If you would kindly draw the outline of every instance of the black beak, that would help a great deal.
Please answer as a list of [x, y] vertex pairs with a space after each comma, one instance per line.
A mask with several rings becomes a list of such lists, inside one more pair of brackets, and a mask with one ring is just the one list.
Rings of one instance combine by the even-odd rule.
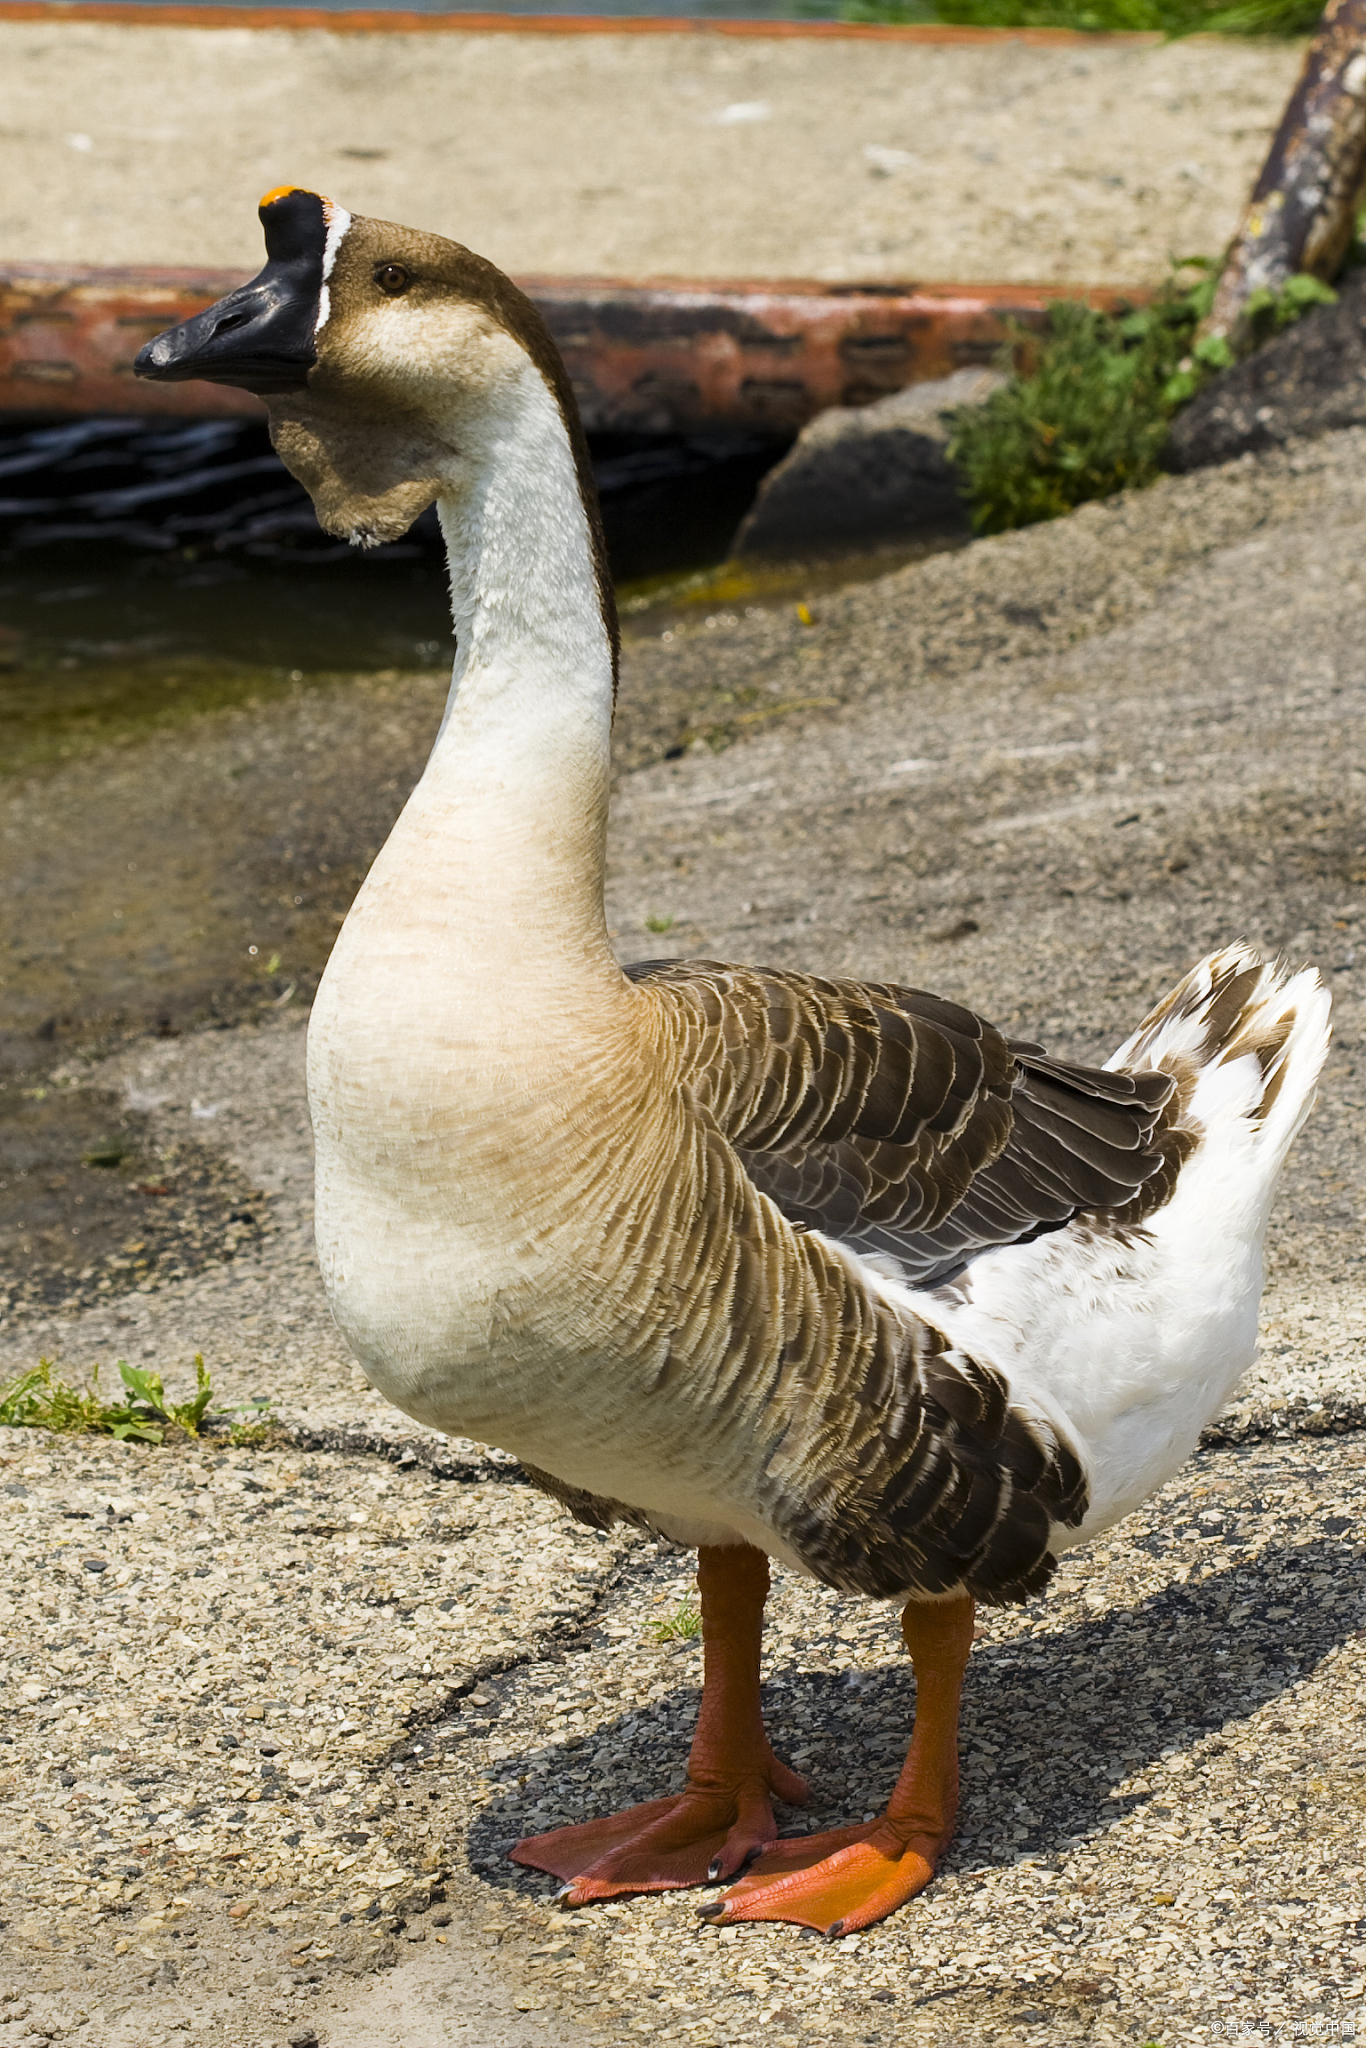
[[327, 222], [321, 195], [291, 187], [263, 201], [260, 209], [268, 260], [257, 277], [190, 320], [156, 337], [141, 349], [133, 366], [138, 376], [158, 381], [206, 380], [264, 394], [301, 390], [316, 359], [315, 335], [321, 302]]

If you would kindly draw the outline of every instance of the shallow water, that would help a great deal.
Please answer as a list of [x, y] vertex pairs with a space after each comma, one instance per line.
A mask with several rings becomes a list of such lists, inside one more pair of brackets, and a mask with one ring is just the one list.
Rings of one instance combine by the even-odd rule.
[[[0, 905], [0, 1076], [51, 1067], [61, 1045], [131, 1028], [164, 1031], [307, 1004], [352, 896], [417, 777], [439, 722], [452, 649], [440, 539], [428, 522], [399, 546], [360, 556], [321, 535], [309, 505], [253, 431], [224, 423], [68, 422], [0, 428], [0, 752], [11, 863]], [[727, 630], [744, 607], [812, 603], [830, 585], [886, 572], [917, 550], [753, 569], [724, 559], [758, 481], [784, 444], [706, 436], [682, 441], [602, 441], [594, 448], [627, 639], [710, 626]], [[634, 759], [751, 730], [759, 712], [736, 705], [694, 735], [682, 699], [636, 706]]]
[[[327, 673], [445, 668], [453, 654], [442, 545], [434, 514], [428, 513], [401, 543], [361, 554], [321, 533], [306, 495], [274, 457], [263, 427], [235, 422], [81, 418], [0, 426], [0, 773], [65, 757], [90, 743], [274, 691]], [[699, 434], [667, 437], [600, 436], [593, 450], [613, 569], [627, 610], [722, 561], [760, 479], [788, 444], [756, 435]]]

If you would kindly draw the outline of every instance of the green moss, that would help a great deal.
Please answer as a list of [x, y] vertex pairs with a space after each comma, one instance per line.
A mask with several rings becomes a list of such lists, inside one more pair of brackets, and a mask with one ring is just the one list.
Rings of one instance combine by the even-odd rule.
[[89, 754], [109, 745], [129, 745], [160, 729], [190, 723], [211, 712], [240, 705], [255, 708], [256, 704], [300, 689], [298, 672], [244, 666], [180, 663], [169, 669], [150, 659], [141, 663], [93, 663], [71, 669], [49, 663], [17, 666], [3, 675], [5, 717], [0, 736], [0, 776], [25, 774]]
[[[1167, 285], [1148, 306], [1109, 315], [1070, 300], [1050, 307], [1047, 331], [1040, 339], [1016, 330], [1002, 358], [1011, 380], [981, 405], [960, 409], [955, 418], [948, 451], [960, 470], [975, 531], [988, 535], [1061, 515], [1084, 502], [1154, 481], [1172, 416], [1214, 374], [1234, 360], [1223, 338], [1194, 339], [1212, 298], [1218, 267], [1202, 258], [1178, 265]], [[1313, 278], [1296, 277], [1277, 295], [1258, 293], [1250, 303], [1254, 336], [1260, 340], [1336, 294]]]

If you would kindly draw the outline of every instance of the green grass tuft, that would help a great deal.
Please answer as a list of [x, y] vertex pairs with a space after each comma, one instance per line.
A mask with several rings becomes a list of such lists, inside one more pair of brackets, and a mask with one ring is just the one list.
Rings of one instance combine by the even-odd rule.
[[[1113, 314], [1098, 312], [1077, 301], [1060, 301], [1049, 309], [1047, 333], [1039, 339], [1017, 328], [1001, 359], [1011, 380], [980, 405], [957, 411], [948, 450], [962, 477], [974, 529], [981, 534], [1001, 532], [1062, 515], [1080, 504], [1154, 481], [1172, 417], [1213, 374], [1233, 363], [1230, 345], [1221, 338], [1194, 339], [1213, 297], [1218, 268], [1206, 258], [1178, 263], [1163, 291], [1146, 307]], [[1280, 294], [1256, 293], [1248, 305], [1255, 339], [1262, 340], [1300, 317], [1311, 305], [1335, 300], [1330, 288], [1309, 277], [1295, 277]]]
[[1311, 35], [1322, 15], [1317, 0], [1237, 0], [1231, 5], [1219, 0], [842, 0], [837, 18], [854, 23], [914, 24], [931, 22], [989, 28], [1053, 28], [1107, 32], [1146, 31], [1175, 37], [1199, 31], [1231, 35], [1294, 37]]
[[659, 1644], [677, 1640], [682, 1641], [696, 1639], [702, 1633], [702, 1620], [700, 1607], [694, 1602], [685, 1598], [672, 1614], [657, 1621], [647, 1623], [647, 1630]]
[[212, 1397], [211, 1379], [201, 1355], [195, 1355], [196, 1394], [184, 1403], [168, 1400], [159, 1375], [118, 1362], [117, 1368], [126, 1393], [122, 1401], [106, 1401], [99, 1387], [99, 1366], [94, 1367], [89, 1385], [79, 1390], [54, 1377], [52, 1362], [46, 1358], [0, 1392], [0, 1425], [42, 1428], [62, 1433], [91, 1433], [159, 1445], [170, 1427], [192, 1438], [198, 1437]]

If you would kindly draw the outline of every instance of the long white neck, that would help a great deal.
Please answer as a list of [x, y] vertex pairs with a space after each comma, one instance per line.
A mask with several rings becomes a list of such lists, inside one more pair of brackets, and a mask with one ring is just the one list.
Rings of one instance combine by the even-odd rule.
[[609, 959], [602, 900], [613, 690], [612, 652], [596, 578], [589, 524], [564, 419], [545, 381], [528, 361], [524, 373], [502, 391], [498, 407], [461, 432], [463, 482], [437, 502], [447, 546], [458, 651], [445, 719], [410, 811], [429, 837], [430, 884], [465, 935], [508, 947], [522, 929], [543, 951]]

